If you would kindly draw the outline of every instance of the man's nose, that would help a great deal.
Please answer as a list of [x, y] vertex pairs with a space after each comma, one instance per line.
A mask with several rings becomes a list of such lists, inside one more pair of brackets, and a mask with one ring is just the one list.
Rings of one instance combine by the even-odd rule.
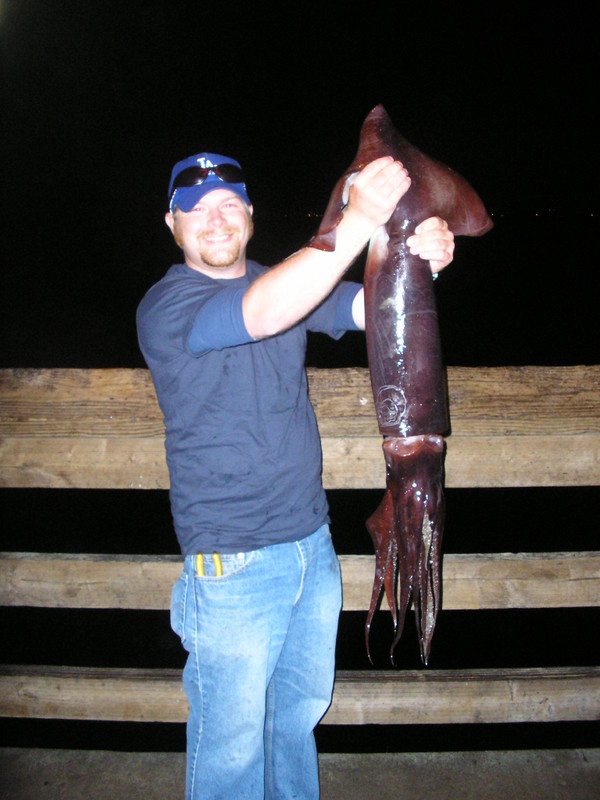
[[219, 208], [213, 208], [209, 210], [208, 221], [213, 225], [219, 225], [223, 224], [224, 220], [224, 216]]

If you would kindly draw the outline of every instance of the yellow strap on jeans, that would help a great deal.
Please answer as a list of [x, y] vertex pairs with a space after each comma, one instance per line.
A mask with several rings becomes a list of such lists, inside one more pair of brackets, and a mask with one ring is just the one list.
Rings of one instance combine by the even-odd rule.
[[[215, 551], [212, 554], [213, 561], [215, 568], [215, 573], [216, 577], [221, 577], [223, 574], [222, 561], [219, 553]], [[204, 554], [201, 553], [196, 555], [196, 573], [203, 577], [205, 576], [204, 563]]]

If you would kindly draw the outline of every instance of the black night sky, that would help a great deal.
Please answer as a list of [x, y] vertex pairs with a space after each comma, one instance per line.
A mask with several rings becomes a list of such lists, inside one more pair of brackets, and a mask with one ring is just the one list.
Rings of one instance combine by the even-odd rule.
[[[4, 70], [4, 173], [5, 177], [4, 294], [2, 366], [140, 366], [133, 314], [141, 296], [178, 256], [163, 221], [169, 172], [174, 161], [203, 149], [235, 155], [244, 166], [256, 217], [256, 234], [249, 254], [263, 263], [272, 264], [308, 240], [319, 221], [306, 215], [323, 211], [333, 184], [355, 155], [361, 122], [374, 105], [382, 103], [403, 135], [423, 150], [462, 173], [476, 187], [497, 223], [483, 240], [459, 240], [455, 263], [438, 283], [442, 331], [448, 364], [577, 363], [597, 360], [592, 279], [596, 270], [598, 156], [593, 117], [597, 94], [593, 65], [598, 48], [595, 23], [577, 4], [552, 10], [547, 4], [480, 4], [380, 2], [352, 13], [347, 3], [261, 4], [94, 0], [5, 0], [0, 7]], [[323, 366], [335, 359], [364, 361], [358, 344], [355, 357], [326, 352]], [[351, 276], [360, 279], [360, 262]]]

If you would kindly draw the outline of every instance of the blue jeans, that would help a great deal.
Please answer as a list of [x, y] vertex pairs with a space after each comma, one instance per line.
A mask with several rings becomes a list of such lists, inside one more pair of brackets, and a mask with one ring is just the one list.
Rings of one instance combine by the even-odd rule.
[[189, 654], [183, 673], [183, 682], [190, 707], [187, 728], [186, 799], [211, 798], [222, 800], [302, 798], [306, 800], [319, 797], [318, 763], [313, 730], [330, 704], [333, 690], [337, 628], [341, 604], [341, 573], [327, 524], [303, 540], [266, 547], [255, 551], [221, 556], [223, 575], [217, 578], [211, 554], [204, 556], [204, 578], [196, 573], [196, 557], [186, 556], [181, 576], [172, 591], [171, 624]]

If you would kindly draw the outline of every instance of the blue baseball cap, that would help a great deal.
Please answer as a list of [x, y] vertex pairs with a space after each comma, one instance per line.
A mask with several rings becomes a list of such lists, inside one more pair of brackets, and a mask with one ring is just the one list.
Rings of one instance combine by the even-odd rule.
[[250, 204], [240, 164], [234, 159], [218, 154], [204, 152], [187, 158], [175, 164], [172, 171], [169, 187], [169, 209], [172, 213], [175, 206], [185, 212], [189, 212], [204, 195], [216, 189], [227, 189], [235, 193], [249, 206]]

